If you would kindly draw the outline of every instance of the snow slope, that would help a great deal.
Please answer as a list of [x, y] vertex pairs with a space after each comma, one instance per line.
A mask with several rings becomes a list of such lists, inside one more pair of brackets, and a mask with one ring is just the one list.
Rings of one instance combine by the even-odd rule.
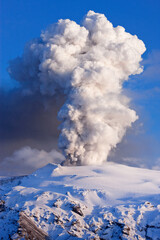
[[50, 239], [132, 239], [160, 239], [160, 171], [135, 168], [113, 163], [107, 163], [102, 166], [78, 166], [71, 167], [49, 164], [28, 176], [4, 180], [0, 180], [0, 192], [1, 196], [0, 207], [0, 239], [21, 239], [25, 234], [19, 227], [19, 216], [22, 211], [41, 229], [48, 235]]

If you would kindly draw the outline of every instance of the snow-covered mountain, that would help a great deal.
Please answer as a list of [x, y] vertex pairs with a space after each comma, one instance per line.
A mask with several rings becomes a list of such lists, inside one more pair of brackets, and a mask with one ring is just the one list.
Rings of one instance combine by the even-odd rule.
[[49, 164], [28, 176], [15, 178], [3, 179], [0, 180], [0, 240], [15, 239], [63, 239], [102, 239], [160, 239], [160, 171], [135, 168], [111, 163], [107, 163], [102, 166], [83, 166], [71, 167]]

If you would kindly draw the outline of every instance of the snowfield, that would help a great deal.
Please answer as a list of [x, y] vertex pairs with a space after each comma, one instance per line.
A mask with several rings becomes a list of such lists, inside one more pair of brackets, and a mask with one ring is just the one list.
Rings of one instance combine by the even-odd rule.
[[30, 175], [23, 177], [10, 178], [8, 179], [2, 178], [0, 181], [0, 239], [30, 239], [61, 239], [63, 240], [68, 239], [116, 239], [160, 239], [160, 171], [135, 168], [113, 163], [107, 163], [102, 166], [77, 166], [71, 167], [49, 164]]

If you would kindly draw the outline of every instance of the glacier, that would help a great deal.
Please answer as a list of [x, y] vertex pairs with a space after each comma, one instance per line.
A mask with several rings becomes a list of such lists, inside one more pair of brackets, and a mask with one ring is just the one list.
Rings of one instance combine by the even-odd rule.
[[[0, 240], [17, 239], [63, 239], [61, 240], [69, 239], [73, 240], [82, 239], [116, 239], [160, 239], [160, 171], [136, 168], [110, 162], [100, 166], [64, 166], [52, 164], [47, 165], [26, 176], [20, 177], [0, 178]], [[30, 232], [29, 226], [34, 229]]]

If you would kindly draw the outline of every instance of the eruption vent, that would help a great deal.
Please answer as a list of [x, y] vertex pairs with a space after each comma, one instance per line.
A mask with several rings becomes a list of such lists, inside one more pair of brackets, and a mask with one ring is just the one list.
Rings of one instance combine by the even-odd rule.
[[144, 43], [135, 36], [127, 33], [123, 27], [119, 26], [115, 28], [106, 18], [103, 14], [99, 14], [89, 11], [85, 18], [82, 27], [69, 19], [63, 20], [59, 20], [58, 23], [52, 25], [45, 31], [41, 34], [40, 38], [34, 40], [26, 44], [22, 57], [17, 58], [10, 63], [9, 71], [12, 78], [20, 82], [24, 92], [30, 94], [39, 92], [43, 95], [51, 95], [64, 94], [66, 101], [59, 111], [58, 116], [62, 123], [60, 127], [61, 131], [59, 138], [59, 146], [66, 158], [66, 164], [84, 165], [87, 164], [101, 164], [106, 160], [110, 151], [116, 144], [120, 142], [126, 131], [137, 118], [135, 111], [130, 109], [128, 105], [129, 101], [122, 93], [122, 86], [124, 81], [127, 80], [129, 75], [142, 73], [142, 69], [139, 64], [141, 60], [141, 56], [145, 50]]

